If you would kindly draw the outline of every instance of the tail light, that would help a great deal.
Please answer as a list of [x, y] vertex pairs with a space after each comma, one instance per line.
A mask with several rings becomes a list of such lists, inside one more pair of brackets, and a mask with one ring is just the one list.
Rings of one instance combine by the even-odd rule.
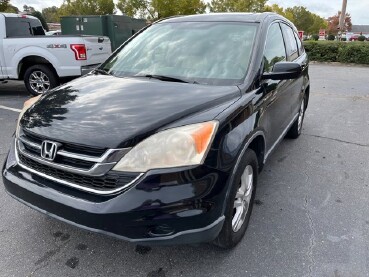
[[84, 44], [71, 44], [70, 46], [73, 51], [75, 55], [75, 59], [78, 60], [86, 60], [87, 58], [86, 48]]

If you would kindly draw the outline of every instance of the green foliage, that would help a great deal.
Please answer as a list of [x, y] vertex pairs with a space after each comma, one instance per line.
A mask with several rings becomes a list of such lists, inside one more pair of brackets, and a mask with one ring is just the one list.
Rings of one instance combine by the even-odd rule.
[[326, 20], [318, 15], [308, 11], [305, 7], [301, 6], [296, 6], [289, 8], [285, 9], [276, 4], [270, 5], [272, 6], [267, 5], [264, 7], [264, 11], [273, 12], [277, 13], [285, 17], [295, 24], [298, 30], [303, 31], [308, 34], [318, 33], [320, 29], [326, 29], [328, 25], [327, 24]]
[[151, 1], [145, 0], [119, 0], [117, 4], [117, 8], [124, 14], [131, 17], [146, 18], [152, 18], [154, 17], [153, 13], [154, 13], [151, 6]]
[[151, 0], [153, 1], [145, 0], [118, 0], [117, 8], [125, 14], [132, 17], [145, 18], [152, 20], [173, 16], [178, 15], [182, 15], [197, 14], [204, 13], [206, 9], [206, 3], [202, 0]]
[[208, 5], [211, 12], [261, 12], [265, 10], [265, 5], [267, 1], [265, 0], [247, 0], [249, 1], [241, 0], [212, 0], [209, 5]]
[[49, 31], [49, 29], [46, 22], [45, 18], [42, 16], [41, 12], [37, 11], [35, 11], [31, 13], [31, 15], [39, 19], [41, 23], [43, 28], [47, 31]]
[[351, 42], [349, 43], [345, 42], [329, 41], [309, 42], [305, 41], [304, 44], [305, 48], [310, 60], [314, 61], [323, 62], [335, 62], [348, 63], [365, 64], [369, 64], [369, 44], [361, 42]]
[[64, 2], [59, 9], [59, 16], [80, 15], [98, 15], [113, 14], [115, 11], [115, 5], [113, 0], [64, 0]]
[[19, 9], [16, 7], [10, 4], [6, 10], [5, 11], [5, 12], [10, 13], [17, 13], [15, 14], [19, 13]]
[[331, 41], [335, 40], [335, 35], [331, 34], [329, 34], [327, 39]]
[[53, 7], [49, 7], [42, 9], [42, 14], [46, 21], [47, 22], [52, 23], [59, 22], [60, 20], [59, 13], [59, 8], [55, 6], [51, 6]]
[[181, 15], [200, 14], [205, 12], [206, 7], [205, 3], [201, 0], [175, 0], [177, 1], [169, 0], [152, 0], [152, 8], [156, 13], [158, 18], [164, 18], [169, 17], [175, 15]]
[[315, 41], [318, 41], [319, 39], [319, 35], [315, 34], [311, 36], [311, 39]]
[[362, 35], [358, 37], [358, 41], [365, 41], [366, 39], [366, 37]]
[[5, 12], [8, 8], [10, 5], [10, 0], [0, 0], [0, 12]]

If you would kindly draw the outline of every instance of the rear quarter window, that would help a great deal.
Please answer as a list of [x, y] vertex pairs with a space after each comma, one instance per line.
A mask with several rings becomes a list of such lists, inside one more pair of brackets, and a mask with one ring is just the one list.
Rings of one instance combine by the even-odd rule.
[[44, 31], [38, 20], [30, 18], [11, 17], [7, 17], [9, 18], [6, 18], [6, 35], [8, 38], [13, 37], [28, 37], [32, 36], [45, 35]]

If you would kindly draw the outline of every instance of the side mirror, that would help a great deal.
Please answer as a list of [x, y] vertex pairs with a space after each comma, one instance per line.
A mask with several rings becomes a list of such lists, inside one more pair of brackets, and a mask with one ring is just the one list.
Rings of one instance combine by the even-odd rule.
[[262, 79], [281, 80], [295, 79], [301, 76], [302, 72], [302, 68], [300, 64], [299, 63], [291, 62], [279, 62], [274, 65], [272, 72], [267, 73], [263, 73], [262, 78]]

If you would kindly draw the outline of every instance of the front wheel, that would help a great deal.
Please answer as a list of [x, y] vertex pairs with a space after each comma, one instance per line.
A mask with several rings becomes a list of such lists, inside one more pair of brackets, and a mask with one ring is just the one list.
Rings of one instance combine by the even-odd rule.
[[57, 75], [53, 71], [53, 70], [46, 65], [40, 64], [42, 65], [35, 65], [30, 67], [25, 71], [24, 78], [24, 82], [27, 89], [32, 95], [37, 96], [44, 93], [57, 86], [58, 86], [58, 79]]
[[253, 206], [255, 195], [258, 173], [258, 164], [257, 157], [254, 151], [250, 149], [247, 149], [243, 156], [241, 161], [236, 171], [235, 176], [231, 185], [231, 189], [225, 213], [225, 220], [221, 231], [213, 243], [220, 247], [229, 249], [237, 245], [243, 237], [246, 231], [249, 221]]

